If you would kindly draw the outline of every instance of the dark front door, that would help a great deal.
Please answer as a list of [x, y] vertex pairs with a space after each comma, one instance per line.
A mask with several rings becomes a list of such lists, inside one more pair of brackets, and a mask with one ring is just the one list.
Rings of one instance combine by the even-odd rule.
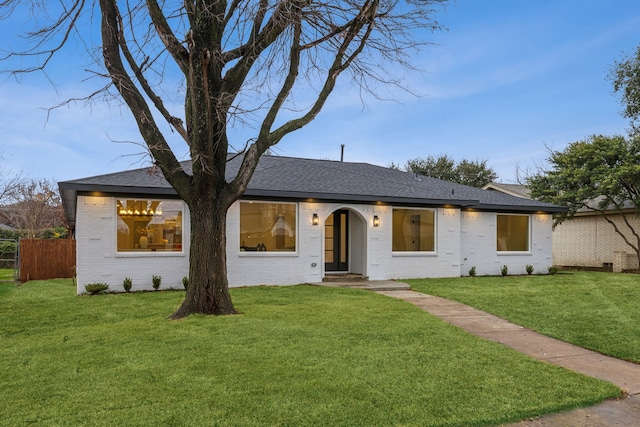
[[338, 210], [329, 216], [325, 222], [325, 272], [348, 271], [348, 222], [349, 212], [346, 210]]

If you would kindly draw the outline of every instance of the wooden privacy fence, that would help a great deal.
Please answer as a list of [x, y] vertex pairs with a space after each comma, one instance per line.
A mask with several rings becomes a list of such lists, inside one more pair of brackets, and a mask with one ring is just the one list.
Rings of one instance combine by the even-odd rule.
[[71, 278], [75, 276], [76, 254], [76, 241], [73, 239], [22, 239], [20, 242], [19, 262], [20, 266], [20, 281], [25, 282], [29, 280], [38, 280], [58, 278]]

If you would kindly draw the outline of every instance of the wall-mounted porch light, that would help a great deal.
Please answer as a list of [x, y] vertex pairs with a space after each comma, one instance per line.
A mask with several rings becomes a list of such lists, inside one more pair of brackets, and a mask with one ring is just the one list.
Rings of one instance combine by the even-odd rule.
[[376, 227], [380, 226], [380, 220], [378, 216], [376, 214], [373, 218], [373, 226]]
[[319, 219], [317, 214], [315, 213], [314, 212], [312, 219], [312, 225], [317, 226], [319, 223]]

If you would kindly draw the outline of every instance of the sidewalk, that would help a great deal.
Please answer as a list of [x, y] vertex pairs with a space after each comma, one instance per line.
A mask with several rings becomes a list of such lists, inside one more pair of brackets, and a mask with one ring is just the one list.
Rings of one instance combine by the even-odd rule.
[[528, 427], [555, 426], [569, 427], [574, 426], [587, 427], [636, 426], [640, 425], [640, 365], [620, 360], [545, 336], [492, 315], [457, 302], [404, 289], [390, 290], [373, 290], [380, 294], [405, 300], [453, 325], [461, 328], [470, 333], [513, 348], [534, 358], [564, 367], [615, 384], [628, 394], [627, 398], [615, 401], [610, 400], [592, 407], [550, 415], [509, 425], [511, 427]]

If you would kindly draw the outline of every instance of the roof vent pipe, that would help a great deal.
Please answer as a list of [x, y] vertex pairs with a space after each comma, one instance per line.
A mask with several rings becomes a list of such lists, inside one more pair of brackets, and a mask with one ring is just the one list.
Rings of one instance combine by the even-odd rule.
[[341, 154], [340, 161], [343, 162], [344, 158], [344, 152], [345, 144], [341, 144]]

